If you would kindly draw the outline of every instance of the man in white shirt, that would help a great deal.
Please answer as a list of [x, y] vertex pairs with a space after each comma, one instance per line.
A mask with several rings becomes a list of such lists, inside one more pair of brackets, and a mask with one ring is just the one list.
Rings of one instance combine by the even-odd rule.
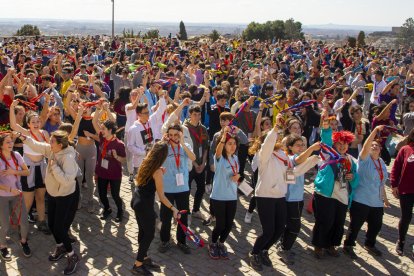
[[369, 115], [368, 117], [371, 122], [372, 118], [373, 112], [373, 107], [378, 106], [379, 104], [379, 97], [382, 91], [383, 91], [387, 84], [383, 79], [384, 73], [379, 69], [377, 69], [371, 78], [374, 83], [373, 90], [371, 94], [370, 101]]

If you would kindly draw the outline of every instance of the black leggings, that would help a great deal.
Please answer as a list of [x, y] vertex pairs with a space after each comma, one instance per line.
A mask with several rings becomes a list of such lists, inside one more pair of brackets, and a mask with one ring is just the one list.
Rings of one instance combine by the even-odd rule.
[[76, 190], [71, 194], [66, 196], [62, 196], [56, 197], [50, 196], [48, 202], [48, 224], [57, 244], [63, 243], [65, 248], [67, 252], [72, 252], [73, 249], [68, 234], [69, 229], [74, 219], [77, 210], [79, 199], [80, 193], [78, 184], [76, 182]]
[[[171, 236], [171, 221], [173, 214], [171, 210], [162, 203], [160, 211], [160, 219], [162, 223], [160, 234], [160, 238], [162, 242], [166, 242], [170, 240]], [[179, 193], [165, 193], [165, 195], [171, 203], [175, 205], [178, 210], [189, 210], [189, 192], [183, 192]], [[186, 237], [183, 231], [180, 226], [177, 226], [177, 231], [176, 238], [179, 243], [186, 244]], [[182, 223], [186, 226], [188, 225], [187, 214], [182, 214], [180, 219]]]
[[412, 217], [412, 215], [414, 203], [414, 194], [400, 194], [400, 199], [401, 217], [400, 219], [398, 229], [399, 227], [399, 241], [404, 243], [406, 236]]
[[[255, 198], [254, 193], [253, 191], [253, 195], [250, 200], [249, 205], [248, 211], [249, 213], [253, 213], [253, 212], [256, 207], [256, 196]], [[253, 188], [255, 189], [256, 185], [257, 185], [258, 173], [258, 169], [256, 169], [253, 174], [252, 181]]]
[[256, 197], [258, 212], [260, 220], [262, 227], [262, 234], [256, 240], [251, 254], [258, 254], [264, 250], [269, 250], [272, 245], [280, 238], [284, 230], [286, 223], [286, 203], [285, 198], [270, 198]]
[[347, 236], [344, 242], [344, 246], [355, 246], [358, 233], [365, 221], [368, 225], [365, 243], [366, 246], [373, 247], [376, 242], [376, 238], [381, 229], [382, 225], [383, 217], [384, 212], [383, 207], [371, 207], [367, 205], [357, 202], [353, 201], [351, 205], [350, 212], [350, 224], [347, 232]]
[[193, 168], [189, 174], [189, 180], [190, 190], [191, 188], [191, 184], [193, 179], [195, 181], [197, 186], [196, 193], [195, 192], [193, 207], [192, 212], [196, 212], [199, 211], [205, 191], [206, 180], [205, 175], [205, 170], [199, 174], [199, 173], [196, 172], [194, 168]]
[[347, 205], [343, 204], [336, 199], [332, 198], [325, 197], [316, 193], [314, 194], [313, 203], [315, 222], [313, 232], [312, 244], [316, 247], [324, 248], [328, 248], [332, 246], [339, 246], [341, 242], [344, 231], [344, 225], [346, 217]]
[[300, 231], [301, 227], [301, 217], [304, 204], [303, 199], [302, 201], [292, 202], [286, 202], [287, 210], [287, 215], [286, 226], [283, 235], [281, 239], [282, 248], [285, 250], [290, 250], [292, 247]]
[[109, 209], [110, 209], [110, 207], [107, 195], [108, 184], [110, 184], [111, 194], [114, 201], [117, 207], [118, 215], [121, 215], [123, 211], [122, 208], [122, 200], [120, 197], [120, 191], [121, 179], [114, 180], [106, 179], [98, 177], [98, 188], [99, 196], [100, 200], [104, 207], [105, 211]]
[[[144, 207], [138, 205], [133, 208], [135, 213], [136, 218], [138, 225], [138, 251], [137, 255], [136, 260], [140, 262], [143, 262], [145, 258], [155, 235], [155, 228], [156, 214], [154, 210], [154, 205], [153, 203], [147, 206], [143, 203]], [[136, 193], [134, 193], [134, 197], [136, 197]]]
[[210, 199], [210, 204], [214, 214], [216, 214], [216, 223], [212, 233], [212, 243], [216, 243], [219, 239], [220, 243], [224, 243], [228, 236], [231, 230], [235, 216], [237, 207], [237, 200], [233, 200], [225, 201]]

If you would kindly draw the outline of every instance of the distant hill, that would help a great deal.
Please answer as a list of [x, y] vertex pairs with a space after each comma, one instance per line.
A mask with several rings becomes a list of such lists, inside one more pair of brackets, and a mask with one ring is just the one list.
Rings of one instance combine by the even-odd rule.
[[[48, 35], [82, 35], [111, 34], [111, 21], [89, 21], [85, 20], [79, 21], [47, 19], [0, 19], [0, 36], [8, 36], [13, 35], [23, 24], [32, 24], [37, 25], [43, 34]], [[342, 37], [347, 36], [356, 36], [361, 29], [368, 34], [377, 31], [391, 31], [391, 27], [381, 26], [367, 26], [347, 25], [325, 24], [319, 25], [303, 25], [304, 33], [314, 36], [334, 37], [338, 36]], [[143, 22], [121, 21], [116, 21], [115, 30], [115, 34], [121, 34], [123, 30], [133, 29], [136, 35], [140, 30], [142, 34], [151, 29], [159, 29], [162, 36], [168, 36], [170, 33], [174, 36], [179, 30], [179, 22]], [[209, 23], [197, 23], [185, 22], [186, 29], [189, 36], [208, 34], [214, 29], [223, 34], [229, 34], [233, 35], [241, 34], [247, 25], [243, 24]]]

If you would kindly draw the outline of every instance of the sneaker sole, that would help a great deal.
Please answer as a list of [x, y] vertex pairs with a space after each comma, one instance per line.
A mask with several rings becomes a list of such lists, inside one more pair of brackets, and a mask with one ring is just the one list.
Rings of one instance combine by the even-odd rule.
[[76, 271], [77, 266], [79, 262], [79, 259], [78, 261], [75, 265], [73, 270], [69, 272], [65, 272], [64, 270], [63, 274], [66, 275], [70, 275], [75, 273]]
[[2, 256], [0, 256], [3, 261], [8, 262], [12, 261], [12, 258], [5, 258]]
[[49, 255], [49, 261], [54, 262], [58, 261], [63, 258], [66, 254], [66, 253], [60, 255], [58, 255], [60, 256], [54, 259], [51, 259]]

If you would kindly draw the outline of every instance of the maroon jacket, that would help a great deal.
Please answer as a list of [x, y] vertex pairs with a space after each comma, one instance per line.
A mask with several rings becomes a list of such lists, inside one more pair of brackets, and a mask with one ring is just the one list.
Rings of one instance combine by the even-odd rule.
[[399, 151], [394, 163], [391, 173], [390, 181], [393, 188], [398, 187], [399, 194], [414, 194], [414, 144], [410, 144], [403, 147]]

